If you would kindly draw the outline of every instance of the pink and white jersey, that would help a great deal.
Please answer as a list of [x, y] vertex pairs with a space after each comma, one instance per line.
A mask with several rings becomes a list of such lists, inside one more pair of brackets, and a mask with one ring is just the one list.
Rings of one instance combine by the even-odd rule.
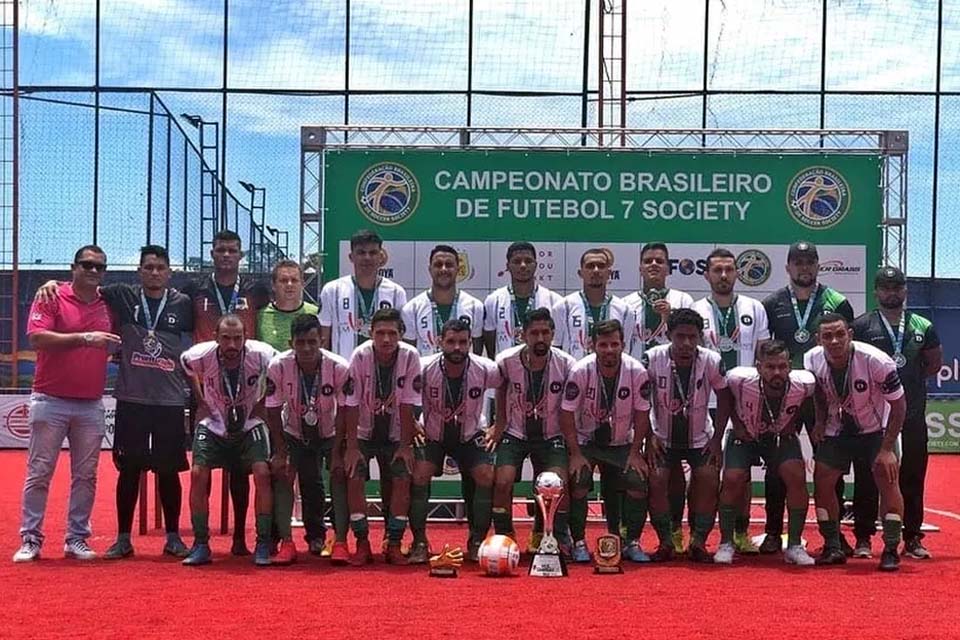
[[672, 442], [671, 435], [672, 418], [683, 411], [683, 403], [676, 388], [677, 384], [674, 376], [670, 351], [672, 345], [666, 344], [647, 350], [642, 360], [648, 371], [653, 389], [653, 407], [652, 426], [654, 434], [670, 448], [700, 448], [706, 446], [713, 434], [713, 426], [708, 409], [711, 392], [726, 388], [727, 384], [720, 354], [698, 346], [686, 393], [689, 399], [687, 413], [689, 428], [689, 442]]
[[[299, 368], [293, 350], [287, 350], [275, 356], [271, 361], [268, 368], [268, 394], [265, 403], [268, 408], [283, 407], [283, 417], [284, 431], [299, 439], [303, 438], [301, 418], [309, 408], [308, 400], [305, 396]], [[349, 374], [349, 365], [346, 360], [329, 351], [321, 349], [319, 369], [311, 390], [315, 400], [314, 409], [318, 418], [317, 428], [321, 439], [335, 436], [335, 420], [339, 410], [345, 399], [345, 389]]]
[[[235, 405], [230, 399], [218, 355], [218, 345], [214, 340], [197, 344], [181, 354], [180, 358], [185, 374], [196, 378], [201, 386], [203, 402], [209, 414], [199, 422], [212, 432], [222, 437], [227, 435], [226, 425], [231, 407]], [[246, 432], [264, 421], [252, 415], [253, 410], [267, 393], [267, 373], [270, 361], [277, 353], [269, 344], [248, 338], [245, 342], [235, 404], [245, 417], [242, 431]]]
[[380, 410], [392, 417], [388, 436], [392, 442], [400, 442], [400, 432], [399, 409], [400, 405], [419, 406], [421, 399], [422, 379], [419, 355], [414, 347], [401, 341], [398, 345], [398, 351], [393, 368], [389, 395], [384, 401], [377, 398], [377, 362], [372, 341], [368, 341], [356, 348], [350, 360], [349, 373], [344, 406], [359, 407], [358, 438], [364, 440], [370, 440], [372, 436], [374, 416]]
[[[427, 356], [439, 352], [439, 328], [443, 323], [434, 315], [434, 305], [427, 290], [421, 293], [408, 302], [402, 309], [402, 317], [406, 331], [403, 339], [415, 342], [420, 355]], [[477, 339], [482, 337], [484, 317], [484, 307], [481, 301], [462, 290], [458, 290], [456, 300], [451, 309], [449, 319], [461, 319], [470, 325], [472, 338]]]
[[581, 418], [578, 427], [578, 443], [583, 444], [591, 441], [599, 423], [609, 420], [611, 428], [611, 447], [633, 443], [634, 412], [646, 412], [650, 410], [648, 373], [640, 362], [626, 354], [622, 355], [619, 375], [614, 389], [615, 397], [611, 398], [612, 410], [610, 415], [604, 420], [605, 410], [602, 404], [605, 392], [594, 353], [590, 354], [575, 363], [570, 371], [565, 387], [561, 409]]
[[735, 411], [744, 424], [748, 433], [755, 437], [768, 433], [779, 434], [788, 426], [801, 407], [805, 400], [813, 396], [816, 383], [814, 376], [810, 372], [802, 370], [792, 370], [789, 375], [788, 385], [778, 407], [765, 401], [761, 393], [761, 382], [759, 373], [755, 367], [735, 367], [727, 373], [727, 383], [735, 401]]
[[[485, 332], [496, 332], [496, 353], [500, 353], [518, 344], [522, 325], [517, 327], [513, 303], [514, 297], [511, 287], [504, 286], [491, 293], [484, 301], [485, 316], [483, 328]], [[560, 295], [547, 288], [536, 284], [527, 307], [527, 312], [540, 308], [551, 310], [562, 299]]]
[[[562, 298], [554, 307], [551, 314], [556, 326], [554, 344], [575, 358], [580, 359], [592, 352], [592, 341], [589, 334], [590, 327], [593, 323], [592, 318], [584, 303], [583, 293], [579, 291]], [[600, 321], [615, 319], [620, 321], [623, 326], [624, 336], [624, 353], [628, 350], [631, 338], [631, 322], [627, 321], [630, 314], [629, 309], [622, 299], [612, 295]]]
[[[500, 353], [496, 360], [503, 383], [506, 387], [506, 433], [516, 438], [526, 440], [526, 420], [534, 415], [534, 408], [527, 399], [529, 373], [525, 367], [522, 354], [527, 345], [518, 345]], [[541, 406], [537, 407], [537, 413], [543, 420], [543, 438], [548, 439], [561, 435], [559, 418], [564, 386], [572, 369], [576, 362], [574, 358], [556, 347], [551, 347], [542, 383]]]
[[884, 430], [888, 411], [888, 401], [898, 400], [904, 393], [896, 364], [887, 354], [868, 344], [857, 341], [851, 341], [852, 352], [846, 374], [847, 392], [843, 399], [838, 395], [823, 347], [816, 346], [804, 355], [804, 367], [815, 376], [817, 385], [826, 397], [828, 408], [826, 436], [837, 436], [841, 430], [841, 411], [853, 418], [861, 434], [875, 433]]
[[[343, 358], [349, 359], [358, 342], [358, 333], [369, 332], [369, 327], [364, 325], [361, 316], [359, 294], [353, 276], [343, 276], [324, 285], [320, 295], [320, 311], [318, 315], [321, 326], [331, 328], [331, 350]], [[369, 314], [384, 308], [402, 309], [407, 301], [406, 292], [401, 286], [387, 278], [380, 278]]]
[[460, 442], [466, 442], [472, 439], [479, 430], [484, 407], [484, 394], [487, 390], [499, 388], [500, 382], [499, 370], [494, 362], [486, 358], [470, 353], [467, 361], [460, 396], [462, 403], [457, 407], [450, 406], [442, 364], [444, 359], [441, 353], [421, 358], [423, 384], [422, 395], [423, 423], [427, 439], [433, 441], [441, 441], [443, 436], [443, 426], [445, 422], [455, 419], [461, 427]]

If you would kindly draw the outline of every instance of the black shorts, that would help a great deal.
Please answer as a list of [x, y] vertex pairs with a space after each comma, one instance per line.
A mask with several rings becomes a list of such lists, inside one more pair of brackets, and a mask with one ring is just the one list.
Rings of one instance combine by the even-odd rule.
[[185, 448], [184, 425], [184, 407], [179, 407], [147, 405], [118, 400], [116, 405], [113, 459], [118, 469], [145, 469], [157, 472], [179, 472], [189, 469]]

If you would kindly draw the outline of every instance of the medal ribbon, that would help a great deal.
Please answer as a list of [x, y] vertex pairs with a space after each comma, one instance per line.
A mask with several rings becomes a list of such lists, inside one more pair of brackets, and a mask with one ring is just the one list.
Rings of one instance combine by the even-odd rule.
[[[387, 386], [383, 386], [383, 381], [380, 374], [380, 365], [374, 354], [374, 364], [375, 386], [376, 384], [375, 394], [379, 401], [379, 406], [374, 413], [385, 414], [389, 412], [388, 405], [392, 404], [395, 397], [392, 378], [387, 380]], [[394, 361], [390, 366], [391, 378], [395, 371], [397, 361], [396, 356]]]
[[543, 391], [548, 387], [549, 377], [550, 355], [548, 354], [539, 386], [534, 387], [533, 380], [533, 373], [530, 367], [529, 358], [529, 354], [525, 346], [520, 359], [524, 369], [526, 387], [525, 391], [529, 391], [533, 401], [528, 401], [526, 392], [524, 396], [525, 416], [537, 419], [542, 417], [542, 410], [545, 409], [546, 401], [546, 395]]
[[[157, 309], [157, 313], [156, 318], [152, 318], [147, 299], [141, 287], [140, 294], [141, 306], [144, 318], [145, 324], [148, 334], [153, 335], [155, 331], [167, 302], [169, 289], [165, 289]], [[902, 324], [901, 329], [902, 332]]]
[[[586, 336], [587, 340], [592, 340], [592, 328], [594, 324], [593, 315], [590, 310], [590, 304], [582, 290], [579, 293], [581, 298], [586, 318]], [[609, 305], [612, 299], [612, 295], [606, 294], [603, 302], [600, 307], [599, 320], [596, 322], [601, 322], [608, 319]]]
[[792, 287], [787, 287], [791, 300], [794, 316], [798, 326], [798, 330], [807, 330], [807, 324], [812, 314], [819, 292], [819, 284], [813, 292], [802, 315], [800, 314], [798, 302], [794, 291]]
[[467, 382], [467, 375], [470, 363], [469, 356], [465, 362], [465, 365], [460, 377], [461, 381], [458, 394], [454, 395], [444, 363], [443, 357], [441, 357], [439, 366], [443, 377], [444, 395], [444, 408], [449, 411], [449, 417], [445, 414], [445, 422], [450, 422], [459, 423], [459, 418], [462, 414], [465, 408], [464, 395], [464, 388]]
[[323, 357], [321, 353], [317, 367], [317, 371], [312, 384], [308, 385], [303, 371], [298, 362], [298, 376], [300, 384], [302, 407], [305, 413], [308, 409], [319, 410], [317, 406], [318, 393], [322, 385], [322, 373]]
[[[665, 334], [667, 329], [666, 323], [660, 315], [654, 310], [653, 305], [656, 301], [667, 298], [669, 288], [659, 289], [650, 288], [646, 293], [640, 291], [641, 304], [640, 317], [642, 318], [641, 335], [641, 340], [645, 349], [648, 344], [657, 340], [660, 336]], [[650, 332], [649, 336], [644, 335], [649, 326]]]
[[[378, 306], [380, 289], [382, 278], [377, 279], [374, 289], [374, 296], [370, 307], [367, 307], [363, 294], [355, 276], [352, 279], [357, 299], [357, 307], [359, 323], [358, 332], [363, 333], [364, 329], [368, 326], [373, 314]], [[369, 335], [368, 331], [363, 335]]]
[[[676, 363], [672, 356], [672, 350], [671, 348], [670, 359], [671, 375], [673, 384], [681, 400], [681, 412], [684, 417], [688, 417], [690, 404], [692, 400], [692, 395], [684, 391], [677, 369]], [[688, 381], [688, 391], [693, 381], [697, 362], [697, 354], [695, 354], [694, 359], [691, 365]]]
[[721, 337], [728, 337], [735, 340], [738, 326], [733, 333], [729, 333], [729, 322], [734, 313], [738, 296], [734, 295], [729, 306], [722, 316], [719, 306], [712, 297], [707, 298], [712, 308], [717, 329], [716, 333], [718, 344]]
[[[520, 343], [519, 338], [519, 331], [523, 325], [523, 320], [520, 316], [516, 300], [516, 295], [512, 286], [508, 285], [507, 289], [511, 300], [511, 307], [513, 322], [512, 333], [511, 338], [515, 346]], [[528, 312], [530, 309], [530, 304], [535, 303], [536, 296], [538, 285], [535, 285], [533, 290], [528, 298]]]
[[894, 356], [902, 353], [902, 348], [904, 335], [906, 312], [902, 312], [898, 328], [895, 334], [892, 327], [884, 315], [878, 310], [876, 310], [890, 339], [894, 349]]
[[[434, 328], [434, 345], [435, 351], [439, 349], [440, 338], [444, 321], [441, 319], [438, 306], [433, 296], [432, 291], [428, 290], [427, 295], [431, 305], [431, 309]], [[459, 291], [454, 290], [453, 301], [448, 319], [459, 317]]]
[[211, 279], [213, 283], [213, 287], [220, 311], [220, 315], [226, 315], [234, 312], [239, 297], [240, 285], [240, 278], [238, 276], [234, 286], [229, 305], [226, 304], [221, 296], [219, 288], [213, 276], [211, 274]]

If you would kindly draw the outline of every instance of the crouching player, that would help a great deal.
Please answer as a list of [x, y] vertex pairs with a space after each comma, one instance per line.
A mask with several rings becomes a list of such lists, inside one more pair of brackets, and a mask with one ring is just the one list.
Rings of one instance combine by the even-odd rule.
[[790, 356], [785, 343], [771, 339], [758, 347], [756, 367], [736, 367], [728, 372], [727, 382], [734, 399], [734, 410], [731, 416], [734, 429], [727, 439], [724, 455], [724, 469], [719, 504], [721, 542], [714, 556], [714, 563], [731, 564], [735, 554], [734, 531], [740, 497], [750, 479], [750, 468], [753, 460], [761, 457], [769, 469], [776, 470], [786, 487], [786, 502], [788, 510], [788, 545], [784, 555], [785, 563], [805, 566], [814, 565], [815, 561], [801, 545], [801, 536], [805, 521], [809, 497], [805, 480], [805, 468], [797, 432], [803, 403], [813, 396], [816, 384], [814, 376], [806, 370], [791, 370]]

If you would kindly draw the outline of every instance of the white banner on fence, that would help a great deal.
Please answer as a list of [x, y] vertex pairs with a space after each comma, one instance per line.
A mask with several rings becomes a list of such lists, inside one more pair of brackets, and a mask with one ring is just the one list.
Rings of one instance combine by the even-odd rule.
[[[27, 449], [30, 437], [30, 424], [29, 420], [30, 404], [30, 394], [17, 394], [15, 395], [0, 395], [0, 449]], [[112, 449], [115, 424], [115, 399], [111, 396], [104, 396], [106, 431], [100, 448], [105, 449]], [[63, 444], [63, 448], [68, 448], [66, 439]]]

